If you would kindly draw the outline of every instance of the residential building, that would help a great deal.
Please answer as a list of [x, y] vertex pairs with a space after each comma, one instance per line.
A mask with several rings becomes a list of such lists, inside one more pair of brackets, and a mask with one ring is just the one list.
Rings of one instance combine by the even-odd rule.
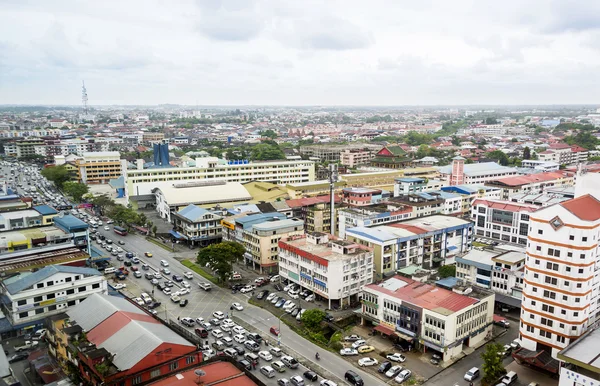
[[338, 239], [328, 234], [317, 232], [312, 232], [305, 235], [287, 237], [279, 240], [279, 275], [283, 278], [287, 279], [314, 293], [321, 300], [327, 301], [331, 310], [333, 304], [338, 307], [348, 306], [358, 301], [358, 296], [364, 286], [373, 283], [373, 252], [371, 248], [344, 240]]
[[249, 263], [251, 262], [254, 269], [259, 269], [261, 273], [271, 273], [277, 271], [279, 250], [278, 243], [280, 239], [291, 236], [304, 234], [304, 221], [297, 219], [285, 219], [271, 218], [254, 224], [250, 228], [243, 231], [242, 239], [247, 252], [245, 256]]
[[454, 193], [462, 196], [462, 215], [467, 216], [470, 214], [473, 203], [476, 199], [480, 199], [501, 200], [502, 189], [496, 187], [486, 186], [482, 184], [474, 184], [472, 185], [463, 185], [447, 186], [440, 189], [444, 192]]
[[357, 227], [370, 227], [406, 220], [414, 217], [414, 209], [410, 206], [398, 205], [387, 202], [382, 204], [366, 207], [357, 208], [353, 207], [342, 207], [337, 210], [338, 221], [337, 224], [337, 229], [339, 237], [344, 238], [346, 234], [346, 229]]
[[432, 179], [431, 180], [424, 178], [396, 178], [394, 186], [394, 197], [405, 194], [410, 194], [414, 193], [427, 192], [439, 190], [443, 187], [446, 186], [446, 182], [438, 180]]
[[74, 267], [63, 265], [50, 265], [33, 272], [21, 272], [5, 279], [0, 284], [3, 295], [1, 304], [2, 310], [12, 326], [13, 331], [22, 331], [26, 329], [38, 329], [44, 325], [44, 317], [64, 312], [69, 307], [75, 306], [94, 293], [107, 294], [107, 282], [102, 273], [94, 269], [81, 267]]
[[558, 386], [598, 386], [600, 383], [600, 365], [597, 354], [600, 341], [600, 329], [596, 328], [585, 333], [578, 339], [570, 344], [556, 355], [560, 362], [560, 376]]
[[359, 165], [369, 164], [371, 160], [375, 157], [375, 152], [368, 150], [360, 150], [358, 149], [354, 150], [350, 150], [346, 149], [340, 153], [340, 163], [351, 168], [355, 168]]
[[[331, 233], [331, 225], [330, 198], [329, 194], [320, 196], [306, 198], [286, 200], [285, 203], [291, 209], [291, 213], [288, 216], [288, 218], [294, 217], [304, 221], [306, 232], [316, 232]], [[334, 195], [334, 201], [337, 206], [341, 201], [339, 195]]]
[[521, 167], [526, 168], [530, 168], [535, 170], [539, 170], [545, 172], [549, 172], [558, 171], [561, 165], [553, 161], [531, 160], [522, 160]]
[[443, 209], [444, 199], [437, 195], [423, 192], [419, 193], [400, 195], [389, 200], [389, 202], [406, 207], [412, 207], [413, 217], [423, 217], [441, 213]]
[[548, 172], [538, 173], [520, 176], [508, 177], [491, 180], [485, 183], [489, 186], [502, 188], [502, 199], [507, 200], [512, 196], [519, 193], [542, 193], [546, 188], [574, 186], [574, 176], [561, 171], [557, 171], [555, 172]]
[[442, 166], [438, 168], [442, 180], [446, 181], [448, 185], [463, 185], [480, 184], [503, 177], [513, 176], [518, 174], [517, 170], [513, 168], [502, 166], [494, 162], [487, 162], [471, 164], [465, 164], [463, 157], [454, 157], [451, 165]]
[[599, 241], [597, 230], [600, 225], [600, 201], [591, 195], [587, 194], [549, 207], [543, 208], [530, 215], [530, 225], [528, 237], [521, 319], [520, 333], [522, 346], [529, 350], [535, 351], [544, 350], [550, 352], [555, 359], [558, 353], [598, 323], [600, 315], [597, 299], [599, 294], [600, 280], [595, 273]]
[[170, 231], [170, 234], [177, 239], [186, 241], [191, 247], [195, 246], [204, 247], [214, 243], [218, 243], [222, 241], [221, 230], [222, 230], [221, 221], [223, 217], [223, 210], [208, 210], [191, 204], [172, 215], [174, 229]]
[[411, 160], [407, 156], [406, 152], [399, 146], [394, 146], [390, 145], [382, 148], [375, 156], [370, 162], [370, 166], [379, 167], [393, 169], [399, 169], [407, 167], [411, 164]]
[[352, 167], [356, 167], [343, 162], [342, 160], [345, 153], [348, 160], [352, 158], [356, 162], [361, 162], [354, 165], [363, 164], [366, 156], [368, 161], [376, 152], [380, 150], [381, 146], [373, 144], [349, 144], [347, 145], [306, 145], [300, 146], [300, 153], [306, 156], [319, 158], [320, 162], [337, 162], [341, 161], [342, 165], [346, 165]]
[[365, 285], [362, 295], [361, 321], [363, 325], [375, 325], [374, 330], [384, 335], [397, 336], [406, 341], [413, 347], [428, 352], [432, 350], [442, 357], [443, 362], [458, 357], [465, 348], [479, 346], [492, 331], [494, 303], [494, 294], [475, 287], [455, 287], [453, 291], [398, 276], [394, 276], [379, 284]]
[[476, 237], [482, 237], [499, 242], [526, 245], [527, 241], [528, 230], [530, 226], [530, 217], [534, 212], [538, 211], [541, 207], [530, 204], [521, 204], [512, 202], [491, 200], [476, 199], [473, 203], [471, 211], [471, 218], [475, 224], [474, 232]]
[[194, 167], [167, 167], [144, 169], [128, 169], [126, 175], [127, 197], [150, 194], [153, 188], [160, 182], [185, 183], [185, 182], [221, 180], [221, 181], [242, 183], [254, 181], [272, 182], [279, 184], [297, 183], [314, 181], [315, 171], [313, 161], [272, 161], [240, 163], [234, 164], [212, 157], [198, 158]]
[[168, 326], [126, 298], [97, 294], [93, 294], [79, 304], [68, 309], [62, 314], [63, 318], [57, 317], [50, 319], [46, 338], [49, 342], [49, 349], [66, 372], [72, 371], [77, 372], [85, 384], [115, 386], [130, 386], [150, 383], [153, 379], [176, 374], [198, 366], [203, 359], [202, 354], [195, 344], [185, 339]]
[[342, 191], [342, 202], [348, 206], [359, 207], [369, 206], [380, 202], [390, 197], [390, 193], [387, 191], [379, 189], [367, 188], [343, 188]]
[[424, 269], [435, 269], [441, 266], [454, 263], [454, 257], [458, 254], [466, 252], [471, 248], [472, 222], [451, 216], [434, 215], [421, 218], [416, 218], [400, 222], [372, 227], [358, 227], [346, 229], [346, 239], [373, 248], [374, 254], [374, 269], [376, 274], [375, 279], [379, 280], [394, 273], [398, 269], [412, 265], [419, 266]]
[[576, 164], [581, 162], [585, 162], [588, 158], [589, 154], [588, 150], [576, 145], [569, 145], [565, 143], [556, 143], [550, 145], [548, 149], [542, 152], [538, 153], [539, 161], [547, 161], [557, 163], [561, 165], [565, 165]]

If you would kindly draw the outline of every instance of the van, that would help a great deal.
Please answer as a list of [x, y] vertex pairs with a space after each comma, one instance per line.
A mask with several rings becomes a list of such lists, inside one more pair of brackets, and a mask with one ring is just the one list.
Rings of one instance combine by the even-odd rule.
[[150, 304], [153, 303], [152, 298], [146, 293], [141, 293], [140, 296], [142, 299], [146, 304]]
[[116, 272], [116, 268], [114, 267], [108, 267], [104, 270], [104, 274], [111, 274]]
[[280, 281], [280, 275], [276, 275], [272, 277], [271, 276], [270, 282], [272, 283], [276, 283]]
[[169, 263], [165, 260], [160, 260], [160, 265], [164, 267], [168, 267], [169, 265]]
[[480, 373], [479, 369], [477, 367], [473, 367], [464, 375], [464, 379], [469, 382], [473, 381], [479, 377]]
[[260, 360], [259, 359], [259, 358], [256, 354], [252, 353], [245, 353], [244, 356], [245, 359], [252, 363], [252, 362]]
[[271, 347], [269, 350], [269, 351], [273, 356], [277, 357], [281, 357], [283, 355], [283, 351], [280, 348], [276, 347]]
[[255, 333], [247, 333], [247, 338], [255, 342], [259, 343], [262, 341], [262, 337], [259, 334]]
[[276, 374], [274, 369], [270, 366], [264, 366], [260, 368], [260, 372], [264, 375], [269, 378], [271, 378], [275, 377]]
[[518, 376], [516, 372], [512, 371], [510, 371], [502, 378], [501, 382], [508, 386], [509, 386], [516, 382], [518, 378]]

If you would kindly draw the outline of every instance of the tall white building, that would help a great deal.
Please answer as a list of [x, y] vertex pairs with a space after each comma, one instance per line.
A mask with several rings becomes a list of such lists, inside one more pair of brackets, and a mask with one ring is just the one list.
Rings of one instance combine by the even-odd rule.
[[585, 195], [540, 210], [530, 215], [530, 221], [525, 268], [520, 330], [522, 346], [533, 351], [545, 350], [556, 357], [557, 353], [598, 323], [600, 318], [598, 294], [600, 284], [598, 254], [600, 235], [600, 201], [591, 195]]

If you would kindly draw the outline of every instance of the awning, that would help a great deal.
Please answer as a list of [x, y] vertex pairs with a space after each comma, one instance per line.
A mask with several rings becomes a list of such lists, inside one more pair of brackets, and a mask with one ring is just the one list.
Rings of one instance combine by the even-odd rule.
[[496, 293], [495, 296], [495, 301], [499, 303], [505, 304], [516, 308], [520, 308], [521, 306], [521, 299], [519, 299], [509, 296], [498, 293]]
[[459, 248], [455, 246], [448, 246], [446, 249], [449, 251], [457, 250]]
[[178, 232], [173, 230], [170, 230], [169, 233], [174, 237], [178, 239], [186, 239], [186, 237], [182, 235]]
[[374, 330], [379, 332], [385, 335], [389, 335], [388, 336], [396, 334], [395, 333], [395, 331], [391, 328], [384, 325], [379, 325], [375, 327], [374, 326]]
[[405, 341], [411, 342], [416, 338], [414, 337], [399, 331], [396, 331], [395, 334], [402, 339], [407, 340]]

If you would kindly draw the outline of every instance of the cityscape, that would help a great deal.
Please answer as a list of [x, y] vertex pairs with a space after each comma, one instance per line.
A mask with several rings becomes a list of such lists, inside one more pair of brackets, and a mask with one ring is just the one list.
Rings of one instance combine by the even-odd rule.
[[[6, 59], [0, 58], [0, 340], [0, 386], [146, 386], [345, 386], [406, 385], [453, 386], [600, 386], [600, 113], [593, 67], [600, 57], [590, 42], [600, 26], [596, 3], [547, 7], [535, 21], [524, 20], [534, 3], [433, 4], [333, 2], [283, 3], [229, 1], [174, 3], [41, 4], [8, 2], [0, 14]], [[475, 37], [460, 24], [468, 22], [482, 34]], [[30, 18], [30, 30], [19, 21]]]

